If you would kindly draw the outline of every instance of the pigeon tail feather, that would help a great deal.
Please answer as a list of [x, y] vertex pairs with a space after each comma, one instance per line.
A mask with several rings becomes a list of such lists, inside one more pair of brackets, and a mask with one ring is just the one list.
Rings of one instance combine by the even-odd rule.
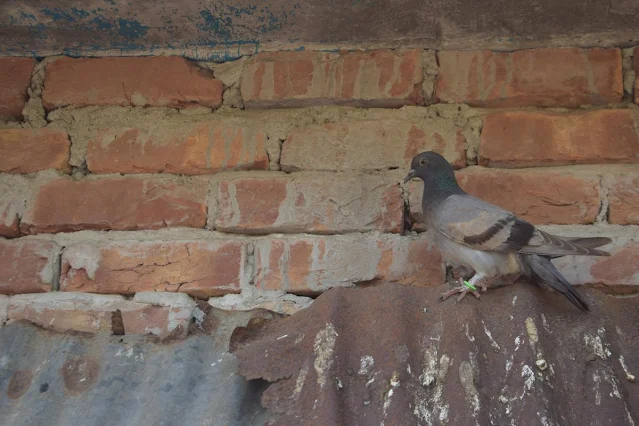
[[527, 275], [534, 277], [548, 285], [555, 290], [561, 293], [572, 303], [578, 308], [583, 311], [591, 311], [583, 298], [576, 290], [561, 274], [552, 263], [548, 257], [532, 254], [520, 256], [527, 270]]

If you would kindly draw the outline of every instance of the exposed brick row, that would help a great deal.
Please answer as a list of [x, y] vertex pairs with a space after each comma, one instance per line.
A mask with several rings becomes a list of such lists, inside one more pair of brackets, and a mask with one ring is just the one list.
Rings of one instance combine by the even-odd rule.
[[[219, 178], [189, 177], [138, 176], [89, 178], [75, 181], [70, 178], [45, 175], [29, 178], [16, 175], [0, 175], [0, 237], [14, 238], [21, 235], [89, 230], [135, 230], [180, 227], [217, 229], [221, 231], [254, 234], [275, 233], [298, 233], [331, 234], [366, 231], [401, 232], [405, 199], [400, 186], [400, 173], [366, 174], [309, 172], [286, 174], [274, 172], [233, 173]], [[470, 193], [509, 210], [536, 224], [592, 224], [603, 208], [608, 208], [608, 222], [626, 225], [639, 223], [636, 212], [639, 198], [639, 172], [634, 166], [624, 165], [598, 169], [592, 166], [573, 168], [501, 169], [471, 167], [457, 171], [460, 185]], [[420, 182], [410, 182], [409, 187], [410, 213], [420, 215]]]
[[332, 236], [293, 235], [289, 236], [256, 238], [223, 236], [213, 239], [165, 240], [161, 239], [141, 241], [123, 239], [110, 241], [103, 236], [67, 244], [64, 248], [54, 242], [38, 239], [0, 240], [0, 294], [47, 292], [58, 286], [58, 267], [61, 272], [59, 279], [59, 290], [66, 292], [86, 292], [110, 294], [131, 294], [148, 291], [179, 292], [202, 298], [240, 292], [244, 286], [255, 286], [262, 290], [280, 290], [302, 294], [314, 294], [332, 287], [376, 280], [385, 280], [415, 285], [438, 284], [444, 281], [444, 268], [441, 257], [425, 236], [406, 237], [390, 234], [349, 234]]
[[[439, 73], [434, 97], [439, 101], [466, 103], [472, 106], [493, 107], [537, 106], [542, 107], [578, 107], [582, 105], [600, 105], [619, 102], [623, 96], [621, 49], [542, 48], [509, 52], [473, 51], [438, 51]], [[422, 65], [426, 52], [417, 49], [407, 50], [380, 49], [367, 51], [320, 52], [314, 51], [260, 53], [248, 59], [241, 70], [240, 87], [244, 104], [250, 108], [315, 106], [320, 105], [349, 105], [367, 107], [394, 107], [425, 104], [430, 94], [423, 91], [422, 84], [430, 71]], [[48, 110], [69, 106], [116, 105], [184, 107], [199, 105], [216, 108], [222, 104], [224, 86], [210, 71], [179, 57], [142, 57], [110, 58], [55, 58], [46, 64], [42, 100]], [[27, 89], [35, 62], [32, 58], [0, 58], [0, 117], [19, 118], [27, 98]]]
[[196, 305], [195, 301], [183, 294], [151, 293], [139, 293], [131, 300], [126, 300], [123, 296], [57, 292], [58, 293], [18, 295], [0, 300], [0, 324], [2, 320], [3, 303], [7, 322], [28, 321], [46, 329], [62, 332], [72, 331], [86, 333], [107, 333], [121, 335], [151, 334], [160, 337], [171, 337], [185, 336]]
[[[263, 291], [281, 291], [302, 295], [313, 295], [334, 287], [374, 281], [389, 281], [410, 285], [438, 285], [445, 281], [445, 270], [441, 255], [425, 234], [403, 237], [398, 235], [369, 233], [327, 236], [298, 235], [258, 237], [254, 238], [225, 236], [214, 238], [180, 240], [150, 239], [143, 241], [128, 239], [109, 240], [102, 235], [88, 236], [86, 240], [69, 243], [64, 248], [55, 242], [37, 239], [0, 240], [0, 294], [15, 294], [49, 292], [58, 286], [58, 271], [60, 267], [59, 287], [61, 292], [83, 292], [124, 295], [145, 292], [178, 292], [201, 298], [235, 293], [252, 286]], [[554, 262], [573, 284], [639, 285], [639, 266], [636, 261], [639, 251], [639, 242], [635, 228], [624, 229], [616, 227], [561, 227], [556, 225], [544, 228], [558, 235], [603, 235], [612, 237], [614, 243], [604, 248], [612, 253], [610, 257], [575, 257], [558, 259]], [[61, 254], [61, 266], [57, 263]]]
[[[507, 168], [581, 164], [639, 163], [639, 113], [631, 109], [611, 109], [583, 112], [563, 113], [516, 111], [491, 113], [484, 117], [478, 155], [479, 165]], [[87, 141], [86, 164], [91, 173], [170, 173], [191, 175], [210, 174], [226, 171], [269, 170], [269, 156], [266, 131], [257, 124], [240, 125], [222, 121], [199, 121], [192, 124], [178, 124], [168, 127], [107, 127]], [[345, 171], [352, 172], [397, 169], [407, 169], [413, 156], [425, 150], [441, 152], [457, 169], [466, 166], [466, 137], [453, 120], [421, 120], [407, 119], [355, 120], [329, 124], [302, 126], [291, 131], [282, 146], [280, 164], [284, 171]], [[54, 169], [69, 173], [70, 140], [65, 131], [53, 128], [37, 129], [0, 128], [0, 172], [18, 174]]]

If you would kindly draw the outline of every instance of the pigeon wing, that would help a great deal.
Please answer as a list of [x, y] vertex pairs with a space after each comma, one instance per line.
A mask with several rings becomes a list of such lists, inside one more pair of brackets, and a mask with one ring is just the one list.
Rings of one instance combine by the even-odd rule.
[[530, 253], [549, 256], [568, 255], [595, 255], [604, 256], [609, 254], [593, 248], [582, 247], [568, 240], [543, 232], [528, 222], [519, 218], [512, 213], [467, 194], [461, 195], [452, 195], [435, 209], [433, 216], [433, 226], [440, 232], [452, 240], [476, 250], [485, 251]]

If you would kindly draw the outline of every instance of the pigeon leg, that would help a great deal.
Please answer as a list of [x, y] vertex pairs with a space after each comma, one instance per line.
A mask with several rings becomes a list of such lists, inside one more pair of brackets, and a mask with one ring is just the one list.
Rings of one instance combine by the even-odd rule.
[[[460, 287], [455, 288], [451, 290], [440, 295], [439, 302], [443, 301], [454, 295], [459, 293], [459, 297], [457, 299], [458, 302], [462, 300], [469, 292], [473, 294], [476, 298], [480, 299], [480, 294], [475, 290], [473, 290], [465, 285], [463, 278], [459, 278]], [[472, 286], [477, 286], [485, 292], [486, 285], [484, 283], [488, 278], [479, 274], [475, 274], [469, 282]]]
[[[487, 277], [476, 273], [468, 283], [477, 288], [482, 292], [486, 292], [490, 285], [494, 282], [500, 279], [502, 280], [501, 286], [513, 284], [520, 276], [519, 274], [515, 274], [493, 277]], [[439, 302], [443, 301], [452, 296], [458, 294], [457, 302], [460, 302], [469, 292], [479, 299], [480, 295], [478, 291], [473, 290], [464, 284], [463, 278], [459, 278], [460, 287], [455, 288], [440, 295]]]

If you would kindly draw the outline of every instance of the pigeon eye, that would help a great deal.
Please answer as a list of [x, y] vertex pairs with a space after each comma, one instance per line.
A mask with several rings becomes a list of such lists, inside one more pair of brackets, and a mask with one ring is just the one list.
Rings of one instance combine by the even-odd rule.
[[424, 158], [423, 158], [419, 160], [419, 165], [422, 166], [426, 165], [427, 164], [427, 160]]

